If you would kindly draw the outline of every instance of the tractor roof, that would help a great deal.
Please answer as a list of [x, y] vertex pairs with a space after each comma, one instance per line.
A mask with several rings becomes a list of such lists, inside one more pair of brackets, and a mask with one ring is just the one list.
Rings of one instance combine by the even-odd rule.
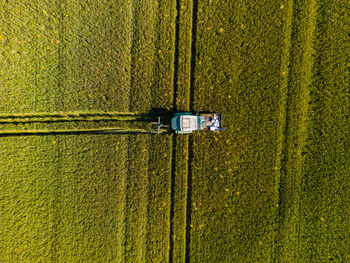
[[180, 117], [180, 127], [181, 131], [193, 131], [198, 129], [198, 118], [197, 116], [189, 115], [183, 115], [181, 116]]

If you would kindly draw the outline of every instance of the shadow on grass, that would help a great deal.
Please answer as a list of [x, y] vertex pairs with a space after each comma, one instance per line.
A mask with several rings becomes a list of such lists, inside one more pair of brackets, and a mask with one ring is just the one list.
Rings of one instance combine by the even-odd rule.
[[92, 129], [90, 130], [27, 130], [19, 131], [21, 130], [16, 130], [0, 133], [0, 137], [4, 137], [25, 136], [37, 136], [58, 135], [72, 135], [93, 134], [97, 135], [106, 134], [152, 134], [152, 132], [147, 130], [139, 130], [135, 129], [131, 130], [101, 130], [103, 129], [97, 130]]
[[[169, 126], [160, 128], [160, 133], [171, 133], [170, 125], [171, 119], [174, 113], [173, 111], [161, 108], [153, 108], [149, 111], [144, 113], [132, 113], [134, 112], [126, 113], [124, 112], [119, 114], [116, 112], [105, 113], [101, 112], [97, 113], [62, 113], [61, 115], [56, 113], [50, 114], [50, 113], [41, 115], [39, 114], [16, 116], [9, 116], [0, 118], [0, 137], [21, 136], [34, 136], [57, 135], [70, 135], [93, 134], [151, 134], [158, 133], [157, 125], [159, 120], [161, 124]], [[119, 121], [136, 123], [137, 122], [149, 122], [154, 125], [151, 129], [139, 128], [131, 128], [109, 127], [85, 129], [60, 129], [54, 130], [44, 129], [36, 130], [38, 129], [18, 130], [1, 130], [1, 124], [32, 123], [39, 122], [43, 123], [64, 122], [101, 122], [103, 121]]]
[[0, 124], [34, 123], [44, 123], [67, 122], [93, 122], [114, 121], [137, 122], [157, 122], [159, 116], [162, 123], [166, 123], [169, 124], [171, 119], [173, 115], [173, 111], [161, 108], [152, 108], [150, 111], [142, 113], [128, 112], [77, 112], [55, 113], [48, 113], [14, 114], [9, 114], [0, 116]]

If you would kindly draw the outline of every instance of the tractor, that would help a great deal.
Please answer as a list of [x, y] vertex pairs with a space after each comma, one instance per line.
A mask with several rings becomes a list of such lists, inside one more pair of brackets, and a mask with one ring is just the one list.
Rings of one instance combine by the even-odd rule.
[[171, 127], [176, 134], [186, 134], [191, 133], [197, 131], [199, 132], [204, 131], [211, 131], [215, 132], [224, 130], [222, 123], [222, 115], [219, 113], [201, 113], [193, 114], [189, 112], [180, 112], [175, 114], [171, 121]]

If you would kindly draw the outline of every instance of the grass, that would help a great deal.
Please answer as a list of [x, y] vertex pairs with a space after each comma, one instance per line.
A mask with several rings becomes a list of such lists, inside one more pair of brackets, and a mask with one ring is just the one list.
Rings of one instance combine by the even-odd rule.
[[280, 44], [284, 36], [283, 18], [285, 13], [275, 1], [266, 1], [262, 3], [253, 3], [248, 0], [238, 2], [228, 2], [221, 6], [211, 3], [198, 3], [198, 19], [195, 75], [193, 104], [194, 108], [223, 113], [224, 121], [227, 131], [217, 134], [196, 135], [193, 139], [192, 186], [192, 201], [190, 257], [205, 262], [264, 262], [273, 260], [274, 242], [278, 207], [278, 181], [276, 175], [276, 163], [278, 159], [277, 145], [280, 135], [278, 116], [280, 112], [279, 105], [282, 93], [279, 89], [282, 79], [280, 72], [283, 50]]
[[193, 6], [193, 2], [188, 0], [179, 0], [178, 3], [178, 26], [177, 30], [178, 34], [177, 45], [177, 61], [176, 82], [174, 86], [176, 94], [175, 102], [176, 104], [176, 109], [179, 111], [189, 111], [190, 103], [190, 93], [191, 65], [191, 58], [192, 36], [192, 22]]
[[[1, 1], [0, 6], [0, 80], [0, 183], [0, 227], [1, 231], [0, 256], [4, 262], [33, 262], [46, 261], [69, 262], [295, 262], [349, 262], [349, 164], [348, 160], [349, 70], [348, 2], [342, 0], [330, 1], [248, 1], [224, 1], [219, 5], [213, 1], [130, 1], [93, 1], [51, 0], [35, 2]], [[122, 132], [138, 129], [149, 130], [149, 123], [138, 121], [177, 111], [198, 111], [223, 112], [225, 132], [187, 135], [109, 134], [85, 134], [92, 131], [105, 132], [116, 126]], [[38, 131], [47, 134], [38, 137]]]
[[349, 112], [349, 78], [348, 55], [350, 48], [348, 43], [349, 37], [346, 33], [350, 20], [345, 14], [350, 4], [340, 1], [322, 3], [318, 2], [317, 9], [315, 53], [315, 63], [313, 69], [312, 85], [310, 89], [310, 110], [308, 114], [310, 121], [310, 126], [306, 143], [306, 150], [303, 154], [305, 159], [301, 189], [300, 216], [300, 261], [331, 261], [340, 262], [349, 260], [349, 224], [350, 220], [348, 208], [349, 200], [349, 181], [348, 177], [349, 171], [349, 161], [346, 155], [349, 151], [349, 122], [348, 118]]
[[88, 111], [129, 111], [130, 97], [130, 90], [131, 72], [129, 68], [132, 60], [131, 54], [133, 29], [131, 26], [133, 5], [131, 1], [86, 1], [82, 2], [66, 1], [61, 4], [61, 31], [60, 35], [62, 39], [60, 49], [60, 76], [58, 80], [59, 90], [55, 97], [58, 110], [65, 111], [77, 110]]
[[308, 120], [307, 113], [309, 109], [309, 91], [312, 84], [313, 55], [314, 51], [313, 46], [315, 39], [314, 35], [316, 23], [316, 2], [293, 2], [291, 13], [292, 27], [291, 34], [290, 59], [287, 77], [288, 81], [286, 94], [285, 117], [286, 119], [284, 136], [284, 150], [282, 160], [282, 165], [280, 175], [280, 186], [279, 215], [280, 225], [278, 237], [276, 241], [276, 257], [277, 261], [284, 259], [290, 261], [299, 257], [300, 200], [302, 179], [302, 168], [304, 164], [303, 153], [305, 150], [305, 141], [307, 136]]
[[[2, 50], [1, 63], [4, 67], [1, 71], [2, 86], [1, 91], [1, 96], [4, 102], [1, 106], [1, 112], [14, 113], [49, 110], [53, 108], [47, 109], [47, 101], [53, 106], [53, 90], [49, 88], [56, 85], [56, 81], [59, 57], [59, 26], [58, 7], [51, 2], [47, 2], [38, 4], [34, 3], [15, 3], [13, 2], [7, 3], [3, 1], [1, 4], [1, 20], [4, 21], [1, 31], [1, 40]], [[17, 91], [15, 96], [13, 90]], [[33, 24], [32, 21], [38, 21]]]
[[[123, 142], [123, 138], [109, 135], [96, 136], [84, 135], [59, 137], [54, 136], [2, 138], [2, 144], [9, 143], [13, 147], [8, 147], [1, 152], [2, 184], [7, 190], [1, 194], [2, 204], [6, 205], [1, 211], [1, 222], [2, 228], [5, 232], [1, 250], [3, 261], [24, 261], [28, 262], [49, 260], [56, 261], [97, 260], [102, 256], [107, 260], [115, 259], [118, 254], [116, 244], [122, 243], [120, 232], [123, 228], [116, 228], [123, 220], [121, 203], [115, 203], [120, 197], [120, 182], [126, 155], [122, 150], [117, 152], [115, 146]], [[13, 162], [4, 162], [6, 155], [11, 155]], [[106, 146], [102, 149], [98, 147], [102, 142]], [[89, 144], [85, 145], [88, 138]], [[88, 160], [93, 156], [93, 160]]]
[[[2, 203], [6, 206], [2, 211], [2, 227], [7, 228], [6, 239], [2, 244], [1, 252], [3, 260], [29, 262], [52, 260], [61, 262], [94, 261], [103, 258], [107, 261], [115, 260], [122, 261], [125, 257], [125, 220], [126, 216], [124, 191], [126, 186], [128, 141], [127, 136], [101, 135], [68, 135], [64, 136], [26, 137], [1, 138], [2, 156], [1, 160], [5, 160], [8, 153], [12, 158], [1, 166], [3, 186], [9, 189], [8, 194], [1, 194]], [[12, 2], [7, 4], [3, 3], [1, 15], [5, 24], [0, 34], [5, 38], [4, 46], [13, 56], [3, 55], [1, 61], [4, 66], [1, 99], [7, 102], [1, 105], [1, 112], [6, 114], [11, 113], [26, 117], [32, 113], [76, 111], [81, 112], [129, 111], [130, 75], [125, 65], [130, 65], [131, 27], [120, 27], [120, 22], [129, 25], [131, 5], [126, 2], [85, 2], [80, 4], [74, 1], [57, 2], [50, 1], [43, 3], [22, 4]], [[43, 129], [46, 124], [36, 123], [17, 127]], [[85, 126], [72, 121], [69, 125], [74, 129]], [[55, 130], [65, 125], [54, 123], [49, 126]], [[12, 41], [18, 41], [17, 47], [12, 45]], [[118, 12], [119, 8], [127, 11], [122, 13]], [[11, 53], [11, 48], [18, 53]], [[104, 28], [103, 23], [110, 26]]]
[[149, 137], [130, 136], [129, 135], [128, 154], [128, 159], [132, 160], [128, 165], [128, 176], [126, 180], [126, 205], [125, 209], [127, 213], [126, 219], [125, 246], [125, 260], [136, 261], [140, 262], [145, 261], [146, 255], [146, 242], [148, 218], [148, 209], [147, 205], [149, 200], [148, 198], [149, 180], [148, 168], [149, 154], [148, 149]]
[[[187, 238], [188, 236], [187, 229], [187, 217], [188, 211], [187, 204], [188, 200], [189, 150], [190, 145], [188, 136], [176, 136], [173, 140], [173, 157], [172, 192], [172, 202], [173, 206], [171, 212], [171, 230], [169, 258], [169, 262], [185, 262], [187, 255], [186, 249], [188, 244]], [[176, 27], [177, 36], [175, 46], [176, 56], [174, 78], [174, 110], [179, 111], [190, 111], [191, 65], [192, 26], [193, 2], [186, 0], [177, 1], [177, 29]]]
[[[206, 262], [249, 261], [323, 262], [331, 259], [340, 261], [348, 259], [347, 230], [348, 214], [345, 210], [347, 201], [345, 173], [349, 169], [343, 156], [348, 148], [345, 137], [347, 133], [346, 89], [348, 76], [345, 59], [348, 46], [343, 44], [347, 36], [343, 33], [348, 21], [339, 20], [344, 14], [346, 7], [343, 1], [322, 5], [318, 2], [291, 2], [281, 5], [273, 1], [266, 1], [260, 5], [242, 1], [218, 6], [208, 3], [199, 4], [195, 73], [194, 108], [223, 112], [225, 123], [229, 130], [225, 135], [194, 136], [192, 171], [192, 200], [190, 257]], [[326, 225], [324, 213], [331, 218]], [[337, 71], [331, 68], [338, 64]], [[337, 75], [337, 82], [332, 76]]]
[[188, 184], [187, 180], [188, 170], [188, 144], [189, 144], [187, 135], [180, 137], [176, 137], [175, 158], [174, 163], [175, 161], [173, 184], [174, 184], [173, 195], [173, 216], [172, 220], [173, 228], [171, 257], [174, 262], [184, 262], [185, 258], [186, 248], [186, 213], [187, 191]]
[[146, 255], [145, 261], [150, 262], [167, 262], [169, 258], [170, 226], [171, 184], [172, 135], [157, 135], [155, 136], [150, 136], [149, 152], [150, 156], [148, 169], [149, 171], [149, 184], [148, 195], [149, 201], [147, 205], [148, 212], [147, 237], [147, 245], [144, 247]]
[[[2, 137], [1, 144], [8, 151], [1, 151], [3, 161], [9, 153], [11, 160], [1, 165], [3, 184], [10, 191], [1, 195], [3, 208], [1, 225], [7, 229], [6, 238], [1, 249], [2, 258], [8, 261], [34, 261], [49, 258], [55, 261], [67, 262], [103, 260], [107, 261], [144, 260], [151, 258], [168, 258], [170, 193], [168, 184], [159, 184], [159, 180], [170, 179], [170, 164], [163, 154], [170, 154], [171, 140], [146, 136], [120, 135], [77, 135], [53, 136], [41, 137]], [[168, 26], [173, 20], [174, 5], [164, 4], [157, 5], [151, 1], [134, 4], [130, 1], [86, 1], [80, 4], [74, 1], [50, 2], [27, 5], [12, 2], [8, 4], [3, 3], [1, 15], [6, 24], [2, 29], [1, 34], [6, 53], [0, 58], [3, 65], [1, 99], [7, 103], [1, 105], [2, 121], [15, 122], [1, 125], [5, 133], [12, 129], [24, 130], [99, 129], [103, 126], [111, 127], [112, 123], [121, 123], [135, 116], [115, 116], [116, 112], [131, 112], [138, 114], [154, 107], [170, 107], [172, 84], [173, 56], [169, 43], [173, 43], [174, 34], [155, 36], [155, 32]], [[169, 99], [154, 101], [150, 94], [161, 90], [168, 90]], [[18, 39], [22, 48], [11, 57], [12, 42]], [[157, 55], [156, 46], [163, 50], [164, 61], [154, 60]], [[149, 176], [148, 167], [152, 167], [155, 177]], [[152, 152], [153, 159], [148, 162], [148, 156]], [[24, 239], [23, 246], [16, 243]], [[167, 19], [160, 19], [162, 12]], [[157, 220], [158, 216], [162, 216], [164, 221]], [[24, 163], [18, 169], [17, 162]], [[13, 23], [13, 16], [19, 23]], [[136, 100], [130, 100], [131, 93]], [[163, 144], [164, 149], [156, 148]], [[148, 16], [151, 10], [154, 16]], [[23, 187], [29, 190], [23, 193]], [[18, 210], [12, 210], [15, 204]], [[160, 84], [156, 79], [162, 79]]]

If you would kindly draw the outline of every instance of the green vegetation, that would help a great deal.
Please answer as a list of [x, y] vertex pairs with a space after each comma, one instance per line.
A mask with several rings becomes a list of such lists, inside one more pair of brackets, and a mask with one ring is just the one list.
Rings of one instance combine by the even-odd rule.
[[178, 14], [177, 21], [178, 25], [177, 32], [178, 36], [177, 43], [177, 69], [176, 73], [177, 77], [175, 85], [176, 91], [176, 109], [179, 111], [190, 111], [190, 93], [191, 65], [191, 59], [192, 37], [192, 23], [193, 5], [193, 1], [189, 0], [179, 0], [178, 3]]
[[[1, 3], [1, 19], [5, 22], [1, 29], [2, 64], [1, 75], [1, 132], [8, 135], [10, 130], [30, 132], [35, 131], [107, 130], [114, 127], [133, 128], [133, 124], [127, 122], [140, 118], [149, 120], [151, 107], [164, 107], [171, 108], [173, 87], [173, 52], [174, 32], [169, 31], [169, 25], [174, 24], [175, 5], [157, 4], [153, 1], [134, 3], [130, 1], [62, 1], [47, 1], [43, 3]], [[32, 262], [49, 260], [61, 262], [96, 261], [144, 261], [152, 259], [163, 262], [168, 258], [170, 194], [169, 189], [171, 161], [171, 138], [167, 137], [152, 137], [148, 135], [81, 135], [56, 135], [23, 137], [2, 137], [1, 142], [1, 194], [1, 227], [4, 238], [1, 244], [1, 258], [6, 261]], [[164, 61], [156, 60], [156, 45], [163, 51]], [[156, 39], [156, 33], [167, 28], [169, 34]], [[165, 90], [168, 94], [168, 100], [161, 96]], [[150, 95], [159, 93], [158, 99]], [[167, 18], [161, 20], [160, 12]]]
[[302, 170], [303, 177], [301, 186], [300, 219], [300, 261], [329, 261], [342, 262], [350, 260], [350, 237], [349, 233], [350, 225], [350, 216], [349, 207], [350, 201], [349, 188], [350, 184], [349, 175], [350, 171], [349, 152], [350, 148], [349, 141], [349, 79], [350, 75], [349, 68], [349, 32], [350, 20], [347, 14], [350, 3], [339, 1], [328, 1], [318, 6], [317, 10], [315, 52], [315, 63], [313, 69], [312, 85], [310, 89], [310, 109], [308, 116], [310, 122], [305, 150], [302, 154], [305, 160], [305, 164]]
[[[350, 262], [349, 163], [349, 26], [349, 3], [343, 0], [329, 1], [254, 1], [248, 0], [215, 2], [211, 0], [145, 1], [120, 0], [50, 1], [0, 1], [0, 8], [0, 195], [0, 258], [5, 262], [265, 262]], [[198, 111], [222, 112], [225, 132], [176, 136], [172, 134], [153, 135], [131, 133], [149, 130], [154, 117], [171, 115], [173, 111]]]
[[284, 105], [285, 109], [284, 117], [286, 121], [283, 123], [285, 127], [284, 135], [282, 165], [280, 173], [280, 189], [279, 214], [280, 228], [279, 226], [276, 242], [276, 261], [285, 260], [291, 261], [299, 257], [299, 246], [300, 212], [301, 181], [303, 177], [302, 170], [304, 164], [303, 153], [305, 150], [305, 142], [307, 135], [308, 119], [307, 115], [309, 104], [309, 91], [312, 84], [313, 56], [312, 58], [316, 17], [316, 10], [315, 1], [297, 1], [291, 8], [291, 17], [292, 25], [290, 45], [290, 50], [289, 67], [286, 71], [286, 92]]
[[[118, 226], [123, 222], [123, 204], [116, 201], [122, 198], [120, 181], [124, 180], [123, 171], [125, 171], [126, 155], [125, 149], [116, 150], [116, 146], [123, 143], [124, 137], [109, 135], [94, 136], [88, 135], [74, 136], [19, 137], [2, 138], [1, 165], [2, 172], [1, 183], [2, 189], [1, 200], [3, 207], [1, 214], [2, 237], [1, 248], [2, 259], [6, 262], [17, 261], [28, 262], [45, 261], [49, 260], [62, 262], [82, 260], [97, 260], [102, 257], [110, 261], [118, 256], [117, 245], [124, 242], [120, 239], [125, 235]], [[100, 148], [101, 142], [105, 146]]]
[[280, 107], [281, 93], [279, 89], [281, 80], [281, 56], [283, 48], [280, 43], [284, 36], [282, 19], [286, 14], [275, 1], [254, 2], [246, 1], [243, 2], [227, 2], [221, 6], [211, 3], [198, 3], [197, 53], [195, 67], [194, 108], [223, 113], [225, 125], [229, 131], [223, 133], [194, 136], [192, 169], [193, 173], [191, 206], [192, 204], [190, 258], [196, 258], [203, 262], [267, 262], [273, 260], [275, 232], [278, 209], [278, 181], [276, 164], [278, 160], [277, 144], [280, 139], [278, 118]]
[[[188, 212], [188, 206], [187, 208], [189, 186], [188, 181], [190, 173], [189, 169], [189, 149], [190, 145], [188, 136], [176, 136], [173, 140], [174, 144], [173, 149], [173, 159], [172, 190], [172, 202], [173, 206], [171, 212], [172, 235], [170, 242], [170, 247], [169, 260], [176, 262], [184, 262], [186, 259], [186, 248], [188, 245], [188, 235], [187, 228], [188, 220], [187, 216]], [[175, 60], [176, 70], [174, 76], [175, 77], [174, 90], [175, 95], [174, 100], [174, 110], [179, 111], [190, 111], [191, 67], [192, 28], [193, 1], [187, 0], [181, 0], [177, 2], [177, 9], [178, 11], [176, 19], [177, 25], [176, 31], [177, 33], [175, 50], [177, 51]]]
[[226, 125], [231, 132], [194, 136], [193, 159], [191, 235], [190, 257], [205, 262], [269, 262], [324, 262], [329, 260], [348, 261], [349, 242], [348, 235], [349, 221], [348, 205], [349, 181], [345, 178], [349, 171], [349, 163], [345, 156], [349, 149], [348, 138], [348, 83], [349, 71], [345, 64], [349, 46], [345, 44], [349, 39], [345, 32], [350, 19], [345, 19], [346, 5], [344, 1], [323, 4], [315, 1], [291, 1], [281, 4], [274, 1], [265, 1], [260, 4], [250, 1], [228, 2], [220, 6], [208, 3], [199, 3], [194, 95], [194, 108], [222, 112]]

